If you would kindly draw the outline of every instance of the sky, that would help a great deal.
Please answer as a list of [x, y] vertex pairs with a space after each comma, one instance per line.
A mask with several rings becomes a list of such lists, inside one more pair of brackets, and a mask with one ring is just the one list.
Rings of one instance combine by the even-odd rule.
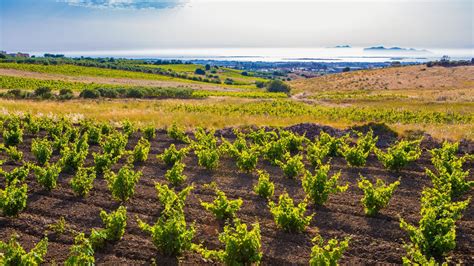
[[53, 51], [81, 51], [163, 49], [264, 47], [328, 47], [345, 44], [360, 47], [379, 45], [424, 48], [455, 48], [474, 49], [474, 0], [326, 0], [192, 0], [0, 0], [0, 49], [10, 51], [40, 52]]

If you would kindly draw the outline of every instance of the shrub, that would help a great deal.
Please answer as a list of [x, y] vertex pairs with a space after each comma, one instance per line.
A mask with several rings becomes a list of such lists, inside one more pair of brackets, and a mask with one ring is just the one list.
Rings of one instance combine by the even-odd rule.
[[181, 162], [184, 157], [186, 156], [190, 149], [184, 148], [177, 150], [174, 144], [171, 144], [169, 148], [165, 149], [165, 150], [162, 154], [157, 156], [157, 158], [165, 162], [167, 166], [171, 166], [173, 165], [177, 162]]
[[107, 153], [102, 154], [94, 153], [93, 152], [94, 162], [95, 163], [94, 167], [96, 174], [100, 174], [110, 169], [111, 165], [115, 163], [118, 160], [112, 156], [114, 155]]
[[316, 167], [322, 164], [323, 164], [324, 159], [328, 156], [330, 151], [330, 147], [327, 145], [321, 145], [319, 141], [318, 142], [312, 143], [307, 146], [306, 153], [306, 157], [313, 167]]
[[165, 255], [170, 256], [177, 256], [190, 249], [192, 245], [192, 240], [195, 234], [195, 230], [193, 225], [188, 228], [183, 214], [175, 214], [177, 215], [161, 216], [156, 223], [152, 226], [138, 219], [139, 228], [152, 236], [152, 241], [156, 248]]
[[21, 266], [23, 265], [34, 266], [41, 265], [43, 261], [43, 257], [46, 255], [48, 246], [48, 238], [44, 238], [39, 242], [27, 253], [18, 241], [18, 235], [12, 235], [9, 241], [6, 243], [0, 240], [0, 263], [7, 266], [12, 265], [12, 266], [17, 265]]
[[18, 148], [14, 146], [10, 146], [10, 147], [5, 148], [7, 155], [13, 163], [14, 162], [21, 162], [23, 158], [23, 152], [21, 152]]
[[290, 94], [291, 90], [291, 87], [287, 84], [279, 80], [273, 80], [266, 83], [266, 90], [269, 92], [282, 92], [288, 94]]
[[366, 162], [368, 156], [374, 147], [379, 137], [373, 137], [373, 132], [371, 129], [365, 136], [361, 133], [357, 133], [359, 137], [355, 146], [351, 147], [347, 143], [343, 143], [341, 153], [345, 158], [349, 166], [365, 166]]
[[78, 265], [85, 266], [91, 266], [95, 265], [94, 250], [90, 241], [85, 237], [84, 233], [81, 233], [76, 236], [74, 240], [74, 244], [71, 248], [67, 259], [65, 262], [65, 266], [74, 266]]
[[90, 144], [99, 144], [101, 140], [102, 135], [101, 128], [98, 126], [92, 125], [87, 131], [89, 137], [88, 142]]
[[254, 186], [254, 190], [256, 194], [266, 199], [268, 199], [273, 196], [274, 192], [274, 184], [270, 181], [269, 174], [263, 170], [259, 170], [258, 173], [259, 177], [257, 185]]
[[268, 142], [263, 146], [264, 157], [272, 163], [272, 164], [276, 165], [277, 161], [281, 161], [284, 160], [285, 155], [287, 151], [287, 144], [285, 140], [280, 138], [280, 139]]
[[103, 209], [100, 213], [100, 216], [104, 224], [105, 229], [92, 229], [90, 241], [95, 251], [96, 250], [102, 248], [106, 241], [117, 241], [121, 239], [124, 234], [127, 223], [127, 212], [125, 206], [120, 206], [117, 210], [108, 214]]
[[212, 203], [201, 202], [201, 204], [206, 210], [210, 211], [215, 215], [217, 219], [223, 220], [229, 218], [234, 218], [236, 211], [238, 211], [243, 202], [240, 198], [235, 200], [228, 200], [224, 192], [215, 187], [216, 197]]
[[135, 186], [142, 174], [142, 171], [135, 171], [130, 168], [132, 167], [125, 165], [127, 166], [122, 167], [117, 174], [111, 171], [107, 172], [105, 175], [105, 179], [107, 180], [109, 189], [111, 190], [113, 198], [116, 200], [124, 202], [128, 200], [134, 194]]
[[156, 131], [154, 126], [152, 125], [148, 126], [143, 129], [143, 135], [146, 139], [150, 141], [156, 137]]
[[387, 152], [384, 152], [378, 149], [375, 149], [375, 152], [378, 158], [386, 168], [397, 171], [399, 170], [410, 162], [417, 160], [420, 157], [421, 153], [420, 145], [421, 139], [420, 140], [410, 141], [406, 141], [402, 140], [392, 146], [388, 148]]
[[328, 155], [329, 156], [333, 157], [340, 156], [341, 154], [341, 149], [342, 145], [347, 141], [348, 135], [343, 136], [338, 138], [332, 136], [328, 134], [321, 130], [320, 135], [318, 140], [321, 145], [327, 146], [329, 150]]
[[409, 224], [401, 218], [400, 227], [408, 232], [409, 237], [412, 243], [412, 247], [417, 249], [428, 259], [433, 258], [438, 259], [443, 257], [450, 251], [454, 249], [456, 245], [456, 221], [462, 217], [462, 211], [468, 207], [470, 199], [458, 202], [452, 202], [448, 191], [442, 192], [436, 189], [428, 188], [422, 192], [421, 207], [421, 219], [418, 227]]
[[199, 165], [204, 167], [209, 170], [217, 168], [219, 164], [219, 153], [217, 149], [213, 149], [207, 148], [206, 149], [196, 150], [195, 153], [196, 157], [197, 156]]
[[28, 165], [22, 165], [24, 166], [17, 167], [12, 170], [9, 172], [5, 172], [0, 170], [0, 172], [3, 172], [3, 176], [4, 174], [6, 180], [6, 184], [10, 184], [13, 180], [17, 180], [20, 182], [24, 182], [29, 173], [30, 169]]
[[189, 138], [186, 134], [183, 128], [178, 127], [176, 123], [174, 123], [167, 129], [167, 133], [169, 137], [175, 140], [185, 142], [183, 143], [188, 143], [190, 142]]
[[26, 208], [27, 198], [28, 197], [27, 192], [28, 187], [26, 183], [21, 185], [19, 181], [15, 179], [10, 182], [10, 183], [6, 185], [4, 190], [0, 189], [0, 207], [2, 210], [3, 215], [8, 216], [16, 216], [22, 211]]
[[321, 165], [319, 168], [315, 169], [315, 174], [313, 175], [307, 170], [302, 180], [303, 189], [310, 199], [315, 203], [319, 205], [323, 205], [327, 200], [330, 194], [347, 191], [348, 185], [342, 186], [338, 186], [338, 180], [340, 176], [340, 172], [339, 172], [331, 177], [329, 177], [330, 164], [325, 165]]
[[124, 120], [123, 122], [122, 120], [122, 128], [123, 132], [126, 136], [127, 138], [131, 136], [136, 130], [136, 129], [133, 123], [128, 120]]
[[282, 161], [277, 161], [277, 163], [283, 171], [286, 177], [293, 178], [299, 175], [303, 171], [305, 166], [302, 162], [303, 157], [300, 155], [291, 156], [289, 152], [285, 154], [286, 163], [280, 162]]
[[240, 152], [236, 152], [235, 156], [237, 161], [236, 163], [238, 167], [241, 171], [249, 172], [255, 169], [257, 165], [258, 161], [259, 152], [258, 152], [257, 148], [251, 148], [243, 150]]
[[140, 138], [140, 139], [135, 147], [133, 151], [133, 162], [136, 163], [140, 162], [144, 162], [147, 160], [150, 149], [150, 145], [149, 141], [144, 138]]
[[162, 185], [158, 183], [155, 183], [155, 187], [157, 191], [158, 198], [160, 202], [164, 207], [163, 212], [162, 210], [163, 215], [172, 215], [176, 213], [180, 213], [183, 214], [183, 210], [185, 203], [186, 198], [194, 187], [190, 186], [185, 188], [178, 193], [171, 189], [166, 185]]
[[300, 232], [304, 231], [305, 227], [309, 224], [314, 214], [309, 216], [305, 216], [307, 202], [302, 202], [295, 206], [291, 197], [285, 192], [284, 194], [280, 195], [278, 204], [273, 202], [269, 202], [270, 212], [271, 212], [278, 227], [288, 232]]
[[37, 87], [39, 88], [35, 89], [34, 94], [35, 96], [44, 99], [48, 99], [53, 97], [51, 88], [47, 87]]
[[45, 138], [46, 139], [35, 139], [32, 141], [31, 150], [37, 160], [39, 165], [43, 165], [47, 162], [48, 162], [53, 152], [51, 142], [49, 141]]
[[5, 144], [7, 147], [11, 146], [15, 146], [23, 142], [23, 131], [20, 126], [20, 122], [17, 120], [11, 120], [8, 124], [7, 129], [6, 127], [3, 131], [3, 140]]
[[361, 179], [358, 183], [358, 187], [364, 191], [364, 197], [360, 200], [364, 206], [364, 211], [368, 216], [372, 216], [378, 213], [380, 209], [385, 208], [388, 204], [390, 200], [395, 189], [399, 186], [400, 182], [398, 181], [388, 185], [385, 185], [384, 181], [380, 179], [377, 179], [375, 186], [369, 181], [362, 176], [361, 175]]
[[89, 146], [87, 142], [88, 138], [88, 134], [84, 134], [81, 138], [71, 145], [64, 147], [61, 151], [62, 158], [61, 159], [61, 163], [65, 172], [71, 172], [75, 171], [82, 166], [84, 161], [88, 154], [89, 150]]
[[85, 167], [80, 167], [70, 182], [73, 191], [78, 195], [82, 197], [86, 197], [89, 193], [89, 192], [93, 187], [93, 183], [96, 177], [96, 172], [95, 172], [93, 167], [83, 168]]
[[304, 134], [301, 136], [294, 133], [290, 131], [283, 130], [281, 131], [280, 132], [280, 138], [284, 140], [284, 142], [286, 145], [286, 149], [291, 152], [297, 152], [303, 150], [303, 145], [307, 140], [307, 139]]
[[344, 252], [348, 247], [350, 238], [348, 237], [341, 241], [336, 240], [338, 239], [331, 239], [327, 241], [327, 244], [324, 244], [323, 238], [319, 236], [314, 238], [313, 241], [315, 244], [312, 249], [311, 253], [311, 257], [309, 263], [311, 266], [330, 265], [338, 265], [338, 261], [341, 259]]
[[179, 185], [187, 179], [187, 176], [183, 174], [183, 171], [185, 166], [184, 164], [180, 162], [176, 162], [171, 169], [170, 169], [165, 173], [165, 177], [173, 186], [177, 186]]
[[95, 99], [100, 97], [100, 92], [95, 89], [94, 89], [87, 88], [82, 90], [79, 96], [86, 99]]
[[126, 135], [119, 133], [121, 132], [117, 132], [108, 136], [100, 143], [105, 153], [112, 155], [112, 158], [117, 158], [121, 156], [124, 152], [126, 146], [128, 142], [128, 138]]
[[432, 158], [431, 160], [438, 173], [438, 175], [426, 168], [426, 173], [431, 179], [435, 188], [441, 190], [450, 191], [450, 196], [453, 198], [460, 196], [474, 187], [474, 181], [468, 181], [467, 178], [469, 175], [469, 170], [463, 171], [463, 165], [469, 156], [457, 157], [456, 155], [459, 143], [450, 144], [446, 141], [441, 148], [431, 150]]
[[56, 188], [58, 178], [61, 171], [61, 167], [56, 163], [57, 164], [51, 164], [47, 163], [46, 165], [42, 167], [38, 166], [34, 166], [34, 170], [37, 181], [46, 189], [50, 191], [55, 188]]
[[219, 241], [225, 245], [224, 250], [212, 250], [198, 249], [204, 258], [215, 258], [223, 262], [227, 265], [251, 265], [255, 264], [258, 265], [262, 257], [261, 244], [260, 227], [258, 223], [253, 224], [252, 230], [247, 229], [247, 225], [245, 223], [241, 223], [239, 219], [235, 219], [233, 225], [228, 224], [224, 227], [224, 231], [219, 236]]

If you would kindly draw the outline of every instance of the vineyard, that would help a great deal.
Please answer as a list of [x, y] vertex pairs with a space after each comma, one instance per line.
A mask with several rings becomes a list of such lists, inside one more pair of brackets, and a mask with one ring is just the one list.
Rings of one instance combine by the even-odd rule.
[[[65, 117], [26, 116], [6, 115], [0, 116], [0, 162], [0, 265], [37, 265], [43, 263], [73, 265], [113, 264], [224, 264], [228, 265], [271, 264], [321, 265], [390, 263], [412, 265], [473, 264], [472, 237], [474, 233], [474, 214], [471, 201], [474, 178], [470, 170], [474, 165], [473, 145], [472, 141], [454, 142], [438, 142], [428, 137], [402, 139], [382, 126], [373, 124], [345, 130], [312, 124], [300, 124], [285, 128], [255, 127], [210, 130], [197, 127], [191, 132], [173, 124], [161, 129], [127, 120], [112, 123], [83, 119], [73, 121]], [[249, 103], [253, 108], [215, 106], [207, 107], [225, 116], [228, 112], [262, 114], [276, 106], [274, 115], [324, 115], [290, 102]], [[393, 112], [391, 116], [413, 122], [442, 123], [472, 123], [472, 116], [441, 116], [431, 112], [419, 117], [407, 113]], [[184, 105], [175, 106], [176, 111], [201, 112], [199, 105]], [[352, 109], [354, 119], [363, 115]], [[374, 117], [382, 116], [374, 111]]]

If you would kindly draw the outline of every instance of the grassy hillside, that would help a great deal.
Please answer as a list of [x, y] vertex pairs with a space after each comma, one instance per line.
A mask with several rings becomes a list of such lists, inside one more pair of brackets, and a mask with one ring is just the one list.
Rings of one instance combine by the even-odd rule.
[[428, 90], [462, 90], [474, 88], [474, 67], [470, 66], [456, 67], [449, 68], [441, 67], [427, 67], [422, 65], [420, 66], [411, 66], [349, 72], [307, 79], [301, 79], [290, 82], [296, 92], [318, 93], [322, 91], [352, 91], [356, 90], [377, 91], [393, 90], [397, 91]]

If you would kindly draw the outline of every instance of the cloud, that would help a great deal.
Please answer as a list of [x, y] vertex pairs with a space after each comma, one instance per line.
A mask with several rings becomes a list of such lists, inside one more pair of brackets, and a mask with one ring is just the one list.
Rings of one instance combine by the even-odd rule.
[[99, 8], [128, 9], [161, 9], [172, 8], [183, 5], [187, 0], [57, 0], [58, 2], [62, 2], [74, 6], [78, 6], [92, 8]]

